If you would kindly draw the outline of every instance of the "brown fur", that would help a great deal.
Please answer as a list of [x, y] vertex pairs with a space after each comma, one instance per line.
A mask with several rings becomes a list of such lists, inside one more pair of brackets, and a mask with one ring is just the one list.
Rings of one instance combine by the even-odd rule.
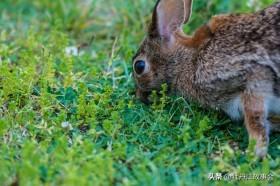
[[212, 33], [214, 33], [220, 28], [232, 22], [233, 21], [234, 21], [233, 17], [230, 15], [219, 15], [212, 17], [212, 18], [209, 22], [208, 24], [210, 29]]
[[[238, 96], [242, 98], [241, 105], [243, 114], [245, 123], [250, 137], [257, 140], [256, 152], [258, 156], [263, 157], [266, 152], [266, 147], [268, 143], [268, 138], [269, 126], [269, 117], [275, 113], [270, 113], [270, 105], [266, 107], [267, 99], [273, 97], [280, 98], [280, 3], [276, 3], [270, 7], [266, 9], [253, 14], [231, 15], [225, 15], [215, 16], [210, 20], [208, 24], [201, 27], [191, 36], [187, 36], [182, 32], [181, 27], [184, 22], [183, 17], [187, 20], [189, 19], [188, 15], [184, 16], [179, 16], [178, 11], [174, 16], [172, 9], [168, 9], [167, 15], [157, 13], [165, 9], [157, 8], [158, 4], [164, 5], [170, 3], [171, 0], [159, 0], [154, 10], [152, 22], [149, 29], [148, 35], [144, 40], [135, 56], [133, 62], [143, 58], [149, 64], [150, 68], [149, 72], [135, 77], [138, 95], [143, 100], [148, 98], [148, 92], [155, 90], [159, 90], [162, 83], [167, 83], [171, 90], [189, 99], [197, 101], [203, 105], [224, 110], [226, 112], [235, 106], [231, 101]], [[185, 5], [191, 2], [188, 0], [173, 0], [180, 5], [181, 1], [186, 1]], [[170, 28], [166, 30], [159, 29], [159, 24], [167, 24], [160, 27], [164, 28]], [[165, 22], [166, 16], [171, 19], [170, 24]], [[234, 114], [229, 113], [232, 118]], [[181, 13], [190, 12], [189, 10]]]
[[212, 32], [210, 27], [206, 25], [205, 25], [201, 27], [194, 33], [193, 37], [186, 37], [183, 33], [179, 32], [176, 33], [176, 40], [182, 45], [186, 47], [198, 48], [210, 40], [213, 35], [213, 32]]

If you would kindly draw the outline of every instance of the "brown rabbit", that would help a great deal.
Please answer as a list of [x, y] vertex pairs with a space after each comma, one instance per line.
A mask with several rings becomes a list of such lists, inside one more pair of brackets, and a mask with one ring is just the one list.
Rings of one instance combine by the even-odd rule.
[[137, 96], [146, 103], [151, 90], [159, 90], [162, 83], [167, 83], [169, 89], [189, 99], [195, 100], [206, 106], [221, 109], [233, 119], [244, 119], [250, 140], [256, 140], [255, 152], [258, 157], [262, 158], [266, 156], [269, 142], [269, 133], [271, 129], [276, 129], [279, 122], [280, 108], [280, 2], [266, 9], [253, 14], [235, 15], [222, 15], [213, 17], [208, 24], [202, 26], [191, 36], [186, 36], [182, 30], [183, 24], [187, 23], [190, 17], [192, 8], [192, 0], [159, 0], [154, 10], [151, 24], [147, 35], [133, 60], [134, 76], [137, 88]]

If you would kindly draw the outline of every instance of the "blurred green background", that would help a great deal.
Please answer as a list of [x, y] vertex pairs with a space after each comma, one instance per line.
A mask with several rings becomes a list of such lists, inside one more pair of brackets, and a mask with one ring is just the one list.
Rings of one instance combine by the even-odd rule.
[[[246, 130], [241, 123], [233, 123], [222, 113], [201, 108], [200, 106], [178, 97], [167, 97], [165, 87], [161, 92], [160, 102], [148, 107], [140, 103], [134, 96], [134, 86], [131, 74], [131, 59], [145, 33], [156, 0], [1, 0], [0, 5], [0, 185], [208, 185], [280, 185], [280, 140], [277, 134], [272, 134], [269, 155], [262, 163], [255, 158], [251, 147], [247, 148], [248, 140]], [[207, 22], [212, 15], [231, 12], [252, 12], [268, 6], [274, 2], [273, 0], [194, 0], [194, 9], [190, 24], [186, 25], [185, 30], [189, 35], [200, 25]], [[264, 174], [273, 176], [273, 180], [213, 181], [208, 179], [209, 173]]]

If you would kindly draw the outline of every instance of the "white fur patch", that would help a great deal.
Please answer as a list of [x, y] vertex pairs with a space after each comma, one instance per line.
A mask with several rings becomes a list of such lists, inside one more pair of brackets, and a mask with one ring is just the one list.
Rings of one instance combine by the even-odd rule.
[[233, 120], [238, 120], [242, 119], [243, 115], [243, 112], [241, 100], [240, 96], [238, 96], [234, 98], [229, 101], [222, 107], [223, 111], [227, 113]]

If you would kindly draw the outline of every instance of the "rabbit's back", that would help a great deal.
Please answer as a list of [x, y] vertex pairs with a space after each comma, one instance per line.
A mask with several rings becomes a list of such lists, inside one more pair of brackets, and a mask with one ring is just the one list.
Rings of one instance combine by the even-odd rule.
[[[280, 99], [280, 87], [279, 83], [280, 73], [280, 3], [277, 3], [266, 9], [253, 14], [220, 16], [214, 17], [209, 24], [213, 34], [212, 38], [200, 52], [197, 58], [197, 70], [195, 76], [199, 100], [207, 104], [216, 106], [230, 100], [236, 100], [238, 93], [243, 91], [248, 85], [249, 81], [265, 81], [270, 83], [272, 88], [269, 91]], [[210, 94], [212, 96], [204, 96]]]
[[223, 53], [227, 55], [236, 55], [250, 52], [253, 53], [261, 46], [270, 54], [274, 52], [279, 52], [280, 48], [280, 2], [268, 8], [253, 14], [230, 15], [222, 16], [217, 16], [212, 19], [214, 20], [209, 22], [210, 26], [213, 31], [214, 35], [210, 45], [214, 51], [221, 54]]

